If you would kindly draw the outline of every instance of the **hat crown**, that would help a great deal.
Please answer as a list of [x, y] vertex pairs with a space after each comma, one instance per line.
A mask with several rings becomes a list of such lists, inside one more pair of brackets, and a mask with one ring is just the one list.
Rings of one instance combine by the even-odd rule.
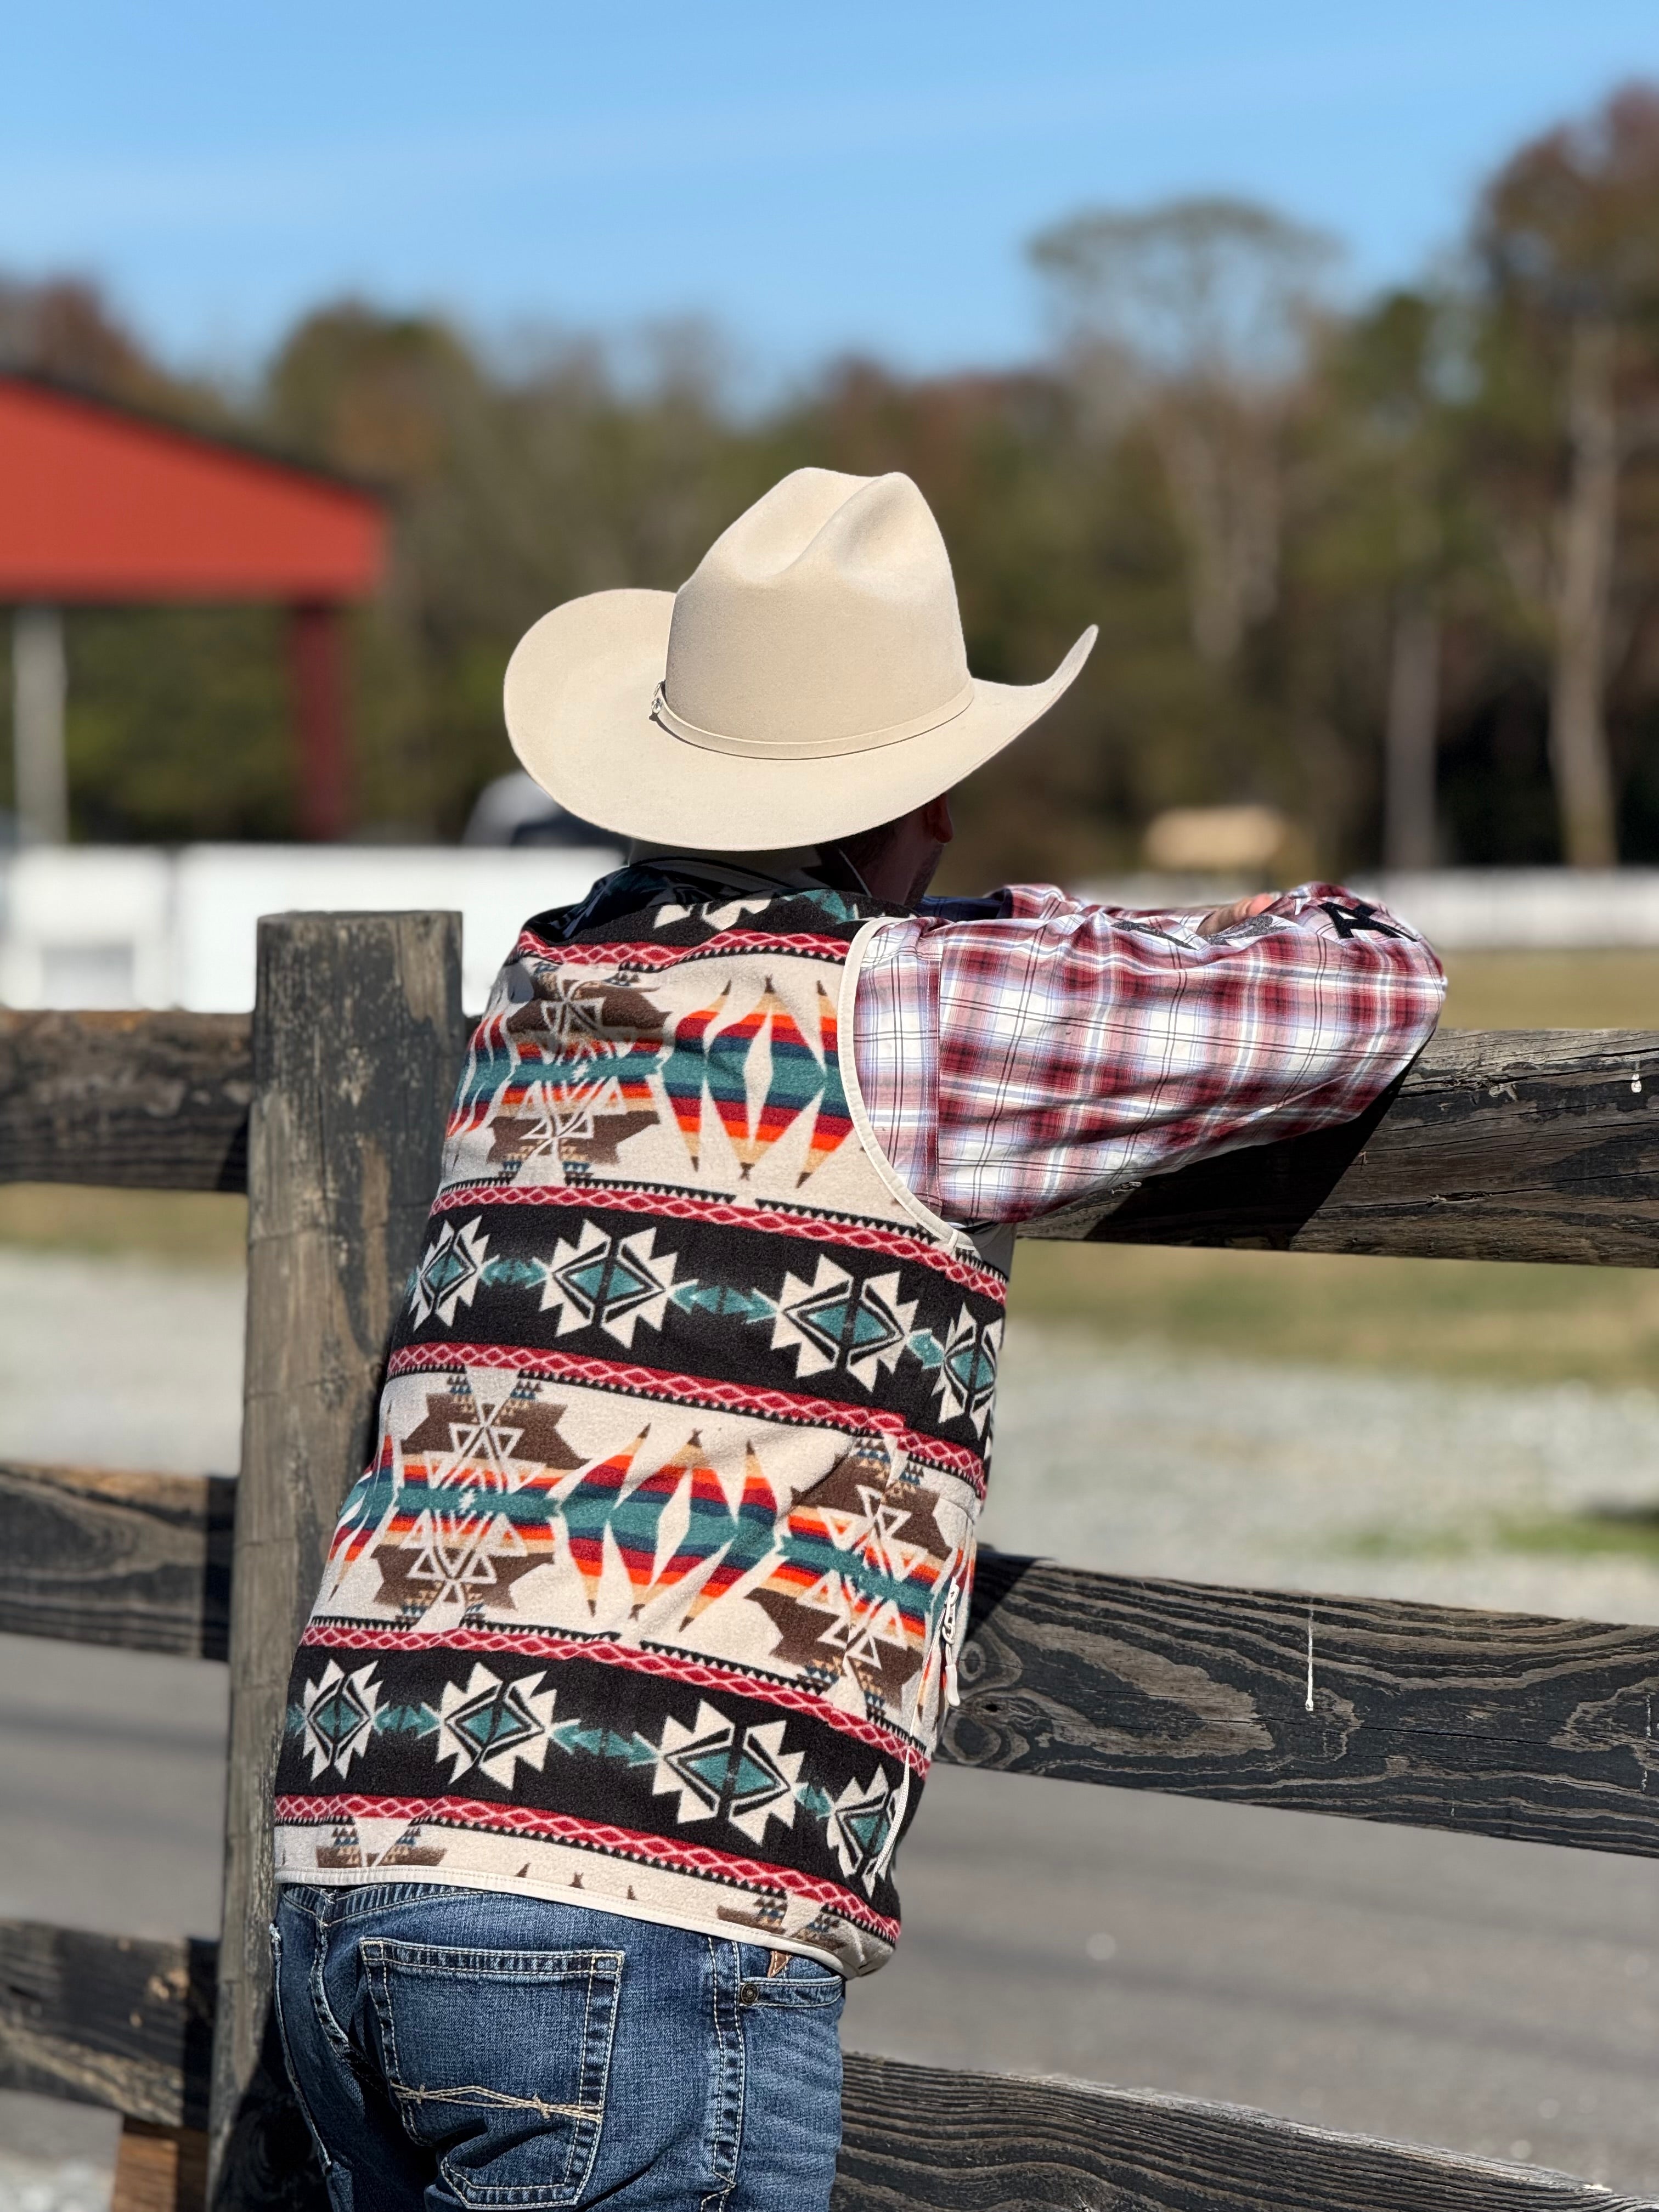
[[952, 573], [939, 526], [917, 486], [902, 472], [868, 478], [808, 467], [787, 477], [723, 532], [675, 598], [661, 696], [676, 717], [696, 728], [757, 750], [851, 742], [946, 712], [961, 703], [969, 679]]

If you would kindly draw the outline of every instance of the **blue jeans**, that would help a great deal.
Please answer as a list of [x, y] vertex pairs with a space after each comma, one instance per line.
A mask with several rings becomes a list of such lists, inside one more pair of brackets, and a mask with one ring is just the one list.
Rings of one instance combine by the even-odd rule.
[[283, 1886], [272, 1932], [278, 2020], [289, 2072], [325, 2166], [332, 2212], [537, 2212], [544, 2208], [613, 2207], [617, 2212], [825, 2212], [840, 2138], [842, 1978], [811, 1959], [568, 1905], [497, 1893], [395, 1882], [336, 1890]]

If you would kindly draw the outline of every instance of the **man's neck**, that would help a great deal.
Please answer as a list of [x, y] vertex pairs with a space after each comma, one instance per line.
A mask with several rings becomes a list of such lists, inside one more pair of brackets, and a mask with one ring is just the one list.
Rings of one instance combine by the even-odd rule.
[[833, 848], [827, 853], [812, 845], [759, 852], [719, 853], [632, 840], [628, 849], [629, 866], [657, 866], [708, 884], [712, 892], [753, 892], [780, 889], [813, 889], [825, 887], [857, 892], [864, 888], [849, 865]]

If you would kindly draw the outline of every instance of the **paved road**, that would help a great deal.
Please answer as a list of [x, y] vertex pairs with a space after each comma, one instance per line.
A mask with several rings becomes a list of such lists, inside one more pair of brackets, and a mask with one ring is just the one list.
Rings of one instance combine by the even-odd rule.
[[1659, 2195], [1659, 2120], [1653, 2085], [1659, 2039], [1659, 1867], [1544, 1848], [942, 1770], [934, 1778], [901, 1870], [908, 1929], [894, 1966], [853, 1994], [848, 2045], [944, 2063], [1055, 2073], [1234, 2100], [1318, 2124], [1546, 2164]]
[[[0, 1636], [0, 1914], [149, 1936], [217, 1932], [227, 1674], [222, 1667]], [[98, 2212], [107, 2203], [117, 2129], [113, 2117], [81, 2106], [0, 2094], [0, 2212]]]
[[[899, 1960], [851, 1997], [848, 2045], [914, 2058], [1080, 2076], [1231, 2099], [1321, 2123], [1545, 2162], [1632, 2190], [1659, 2191], [1654, 2055], [1659, 2048], [1659, 1864], [942, 1770], [935, 1775], [901, 1869], [908, 1931]], [[0, 1911], [135, 1933], [211, 1932], [216, 1923], [223, 1678], [216, 1668], [0, 1638]], [[55, 2154], [107, 2155], [109, 2129], [97, 2116], [62, 2115]], [[18, 2142], [21, 2112], [0, 2101], [0, 2141]]]

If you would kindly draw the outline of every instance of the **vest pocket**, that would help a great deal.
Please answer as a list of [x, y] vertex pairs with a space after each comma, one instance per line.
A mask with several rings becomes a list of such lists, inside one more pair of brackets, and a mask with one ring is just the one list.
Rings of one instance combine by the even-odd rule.
[[359, 1950], [380, 2034], [383, 2069], [405, 2129], [416, 2142], [437, 2153], [443, 2178], [469, 2206], [536, 2212], [574, 2204], [586, 2188], [600, 2142], [623, 1954], [619, 1951], [504, 1951], [441, 1947], [368, 1938]]

